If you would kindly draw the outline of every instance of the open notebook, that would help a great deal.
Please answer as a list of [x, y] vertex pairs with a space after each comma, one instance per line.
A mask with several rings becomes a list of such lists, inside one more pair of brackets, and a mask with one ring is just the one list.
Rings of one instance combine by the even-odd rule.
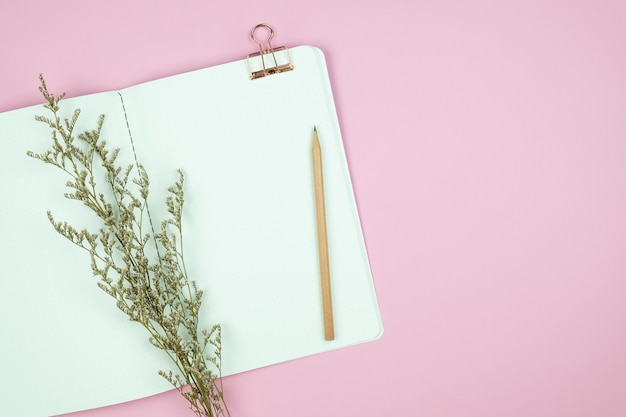
[[[76, 107], [82, 110], [75, 132], [94, 128], [99, 114], [106, 114], [102, 135], [112, 147], [121, 147], [120, 163], [134, 164], [134, 151], [151, 179], [150, 214], [156, 224], [166, 217], [164, 199], [179, 167], [185, 172], [185, 255], [190, 275], [204, 291], [203, 317], [205, 328], [218, 321], [222, 326], [224, 376], [374, 339], [383, 331], [323, 54], [314, 47], [302, 46], [291, 49], [295, 70], [251, 81], [246, 59], [133, 86], [127, 89], [63, 100], [61, 109], [68, 118]], [[25, 156], [27, 150], [42, 152], [50, 142], [48, 126], [33, 120], [34, 114], [47, 114], [41, 105], [0, 114], [1, 163], [0, 248], [1, 273], [0, 310], [0, 366], [3, 382], [0, 392], [0, 414], [38, 417], [109, 405], [173, 389], [156, 371], [172, 369], [164, 353], [147, 343], [147, 332], [116, 309], [113, 299], [98, 288], [90, 270], [87, 255], [55, 232], [46, 217], [48, 208], [58, 219], [89, 228], [93, 220], [81, 205], [63, 198], [65, 177], [53, 167]], [[316, 125], [323, 148], [328, 233], [336, 339], [328, 343], [324, 339], [311, 158], [311, 133]]]

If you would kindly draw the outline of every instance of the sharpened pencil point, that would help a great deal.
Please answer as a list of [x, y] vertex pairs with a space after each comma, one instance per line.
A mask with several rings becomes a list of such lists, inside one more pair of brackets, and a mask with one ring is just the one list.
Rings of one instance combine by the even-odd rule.
[[314, 130], [316, 133], [317, 129], [316, 131], [316, 126], [314, 126]]

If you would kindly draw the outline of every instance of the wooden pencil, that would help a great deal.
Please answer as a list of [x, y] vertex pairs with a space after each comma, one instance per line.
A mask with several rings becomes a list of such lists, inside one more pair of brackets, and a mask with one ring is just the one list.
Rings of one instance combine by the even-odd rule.
[[316, 127], [314, 126], [312, 152], [316, 213], [317, 225], [318, 245], [322, 298], [325, 339], [329, 341], [334, 339], [334, 326], [332, 302], [330, 278], [330, 265], [329, 261], [325, 206], [321, 147]]

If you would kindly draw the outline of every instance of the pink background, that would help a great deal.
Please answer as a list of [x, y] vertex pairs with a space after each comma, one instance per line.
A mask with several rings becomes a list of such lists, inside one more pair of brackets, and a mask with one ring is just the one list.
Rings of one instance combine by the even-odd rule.
[[[326, 54], [385, 328], [381, 340], [226, 378], [226, 394], [233, 417], [394, 416], [463, 417], [591, 416], [624, 417], [626, 407], [626, 1], [562, 0], [531, 1], [361, 0], [275, 1], [144, 1], [0, 0], [0, 112], [38, 103], [37, 74], [44, 72], [51, 88], [66, 91], [71, 96], [122, 88], [136, 83], [242, 58], [254, 48], [247, 35], [255, 23], [266, 22], [276, 27], [275, 45], [315, 44]], [[175, 391], [142, 400], [75, 414], [79, 417], [193, 416]]]

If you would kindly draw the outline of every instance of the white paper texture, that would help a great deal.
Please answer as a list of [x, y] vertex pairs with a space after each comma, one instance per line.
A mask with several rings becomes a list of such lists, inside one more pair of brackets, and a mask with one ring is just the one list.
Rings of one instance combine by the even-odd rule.
[[[100, 112], [106, 115], [102, 136], [113, 146], [121, 148], [120, 161], [133, 164], [133, 149], [150, 176], [149, 210], [155, 225], [167, 216], [164, 203], [167, 188], [177, 179], [176, 169], [184, 170], [186, 199], [183, 217], [186, 261], [190, 275], [204, 291], [202, 322], [207, 329], [216, 321], [222, 325], [224, 375], [228, 375], [378, 338], [383, 331], [324, 59], [321, 51], [310, 46], [291, 49], [295, 70], [250, 81], [244, 60], [138, 85], [118, 92], [101, 93], [62, 101], [65, 118], [78, 106], [82, 111], [76, 131], [94, 128]], [[0, 414], [27, 416], [53, 415], [131, 400], [172, 389], [155, 371], [172, 369], [166, 356], [147, 342], [147, 332], [116, 309], [112, 298], [98, 288], [90, 270], [88, 255], [56, 233], [47, 220], [46, 211], [51, 209], [58, 220], [67, 220], [75, 226], [95, 227], [95, 220], [80, 203], [63, 199], [65, 177], [53, 167], [27, 157], [26, 150], [44, 151], [49, 143], [49, 128], [32, 120], [35, 114], [46, 114], [41, 106], [0, 114], [0, 138], [3, 144], [0, 162], [2, 202], [0, 206], [2, 281], [0, 300], [0, 367], [4, 374], [0, 400]], [[312, 127], [316, 125], [322, 145], [336, 341], [324, 341], [311, 158]]]

